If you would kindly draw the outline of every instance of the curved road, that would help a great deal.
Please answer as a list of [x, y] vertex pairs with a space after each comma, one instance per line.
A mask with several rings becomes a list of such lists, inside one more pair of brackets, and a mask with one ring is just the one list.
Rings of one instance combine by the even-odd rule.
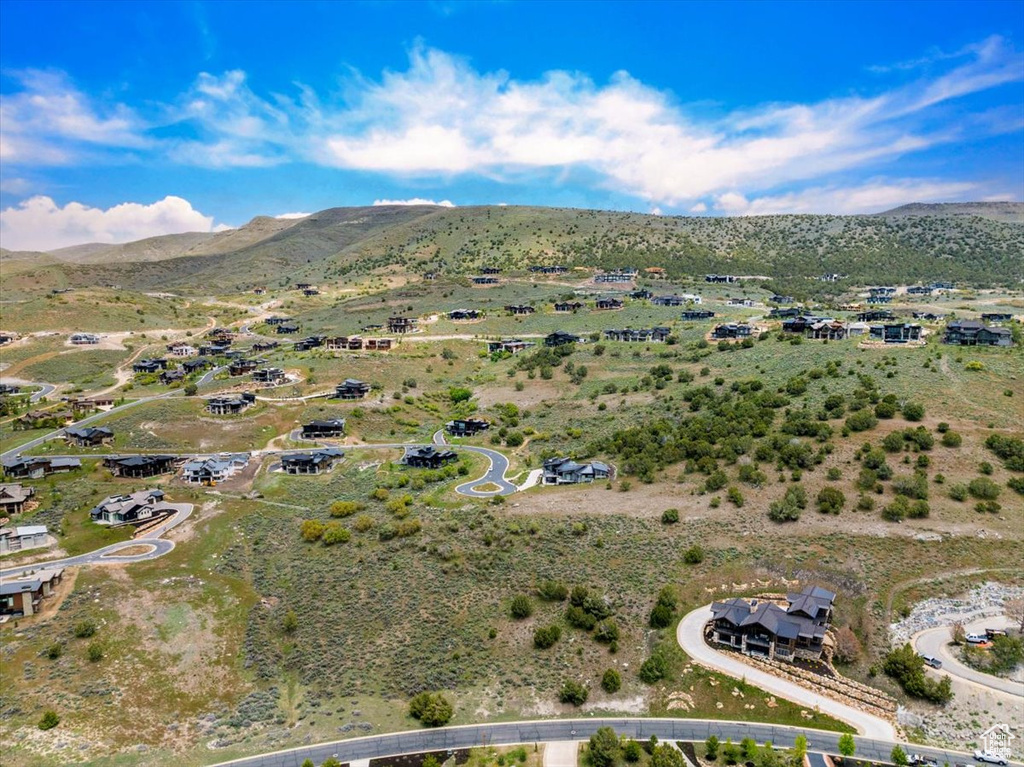
[[711, 647], [703, 639], [703, 629], [707, 622], [712, 619], [711, 604], [689, 612], [680, 622], [677, 628], [677, 641], [690, 658], [701, 665], [739, 679], [743, 679], [766, 691], [810, 708], [815, 708], [853, 726], [862, 734], [881, 740], [894, 740], [895, 728], [891, 722], [812, 691], [804, 687], [749, 665]]
[[[759, 743], [770, 741], [776, 746], [791, 747], [798, 735], [806, 735], [810, 751], [837, 754], [839, 733], [778, 725], [725, 721], [673, 719], [617, 718], [588, 718], [580, 719], [529, 721], [427, 729], [362, 737], [297, 748], [223, 762], [217, 767], [299, 767], [307, 757], [318, 765], [333, 755], [343, 763], [402, 754], [495, 745], [504, 745], [587, 740], [599, 727], [610, 726], [619, 734], [643, 741], [654, 735], [660, 740], [704, 741], [711, 735], [737, 743], [749, 736]], [[874, 740], [857, 737], [855, 741], [857, 756], [874, 761], [887, 762], [895, 741], [887, 739]], [[904, 750], [932, 758], [939, 764], [969, 763], [970, 756], [963, 753], [903, 744]]]
[[39, 391], [33, 392], [29, 398], [29, 403], [36, 403], [56, 390], [56, 385], [40, 382], [27, 381], [20, 379], [0, 379], [0, 384], [13, 384], [21, 386], [36, 386], [40, 387]]
[[[453, 450], [463, 450], [477, 453], [486, 456], [490, 461], [489, 466], [485, 474], [478, 478], [470, 480], [455, 487], [457, 493], [467, 496], [481, 498], [512, 494], [518, 490], [517, 486], [505, 479], [505, 475], [509, 467], [509, 460], [501, 453], [487, 448], [464, 445], [451, 445], [444, 442], [437, 442], [438, 433], [434, 433], [432, 446], [444, 445]], [[431, 445], [412, 443], [401, 443], [375, 444], [362, 443], [344, 446], [351, 448], [369, 449], [376, 448], [406, 448], [427, 447]], [[499, 490], [477, 491], [472, 488], [487, 483], [492, 483], [498, 486]]]
[[[21, 574], [42, 568], [76, 566], [98, 564], [123, 564], [151, 560], [165, 555], [175, 548], [174, 541], [160, 538], [164, 533], [184, 522], [192, 513], [194, 508], [192, 504], [176, 504], [178, 511], [162, 524], [133, 539], [112, 544], [85, 554], [61, 559], [40, 561], [0, 571], [0, 577], [8, 577]], [[117, 551], [141, 545], [151, 546], [150, 550], [142, 553], [122, 556], [116, 556]]]
[[[912, 644], [917, 652], [939, 658], [944, 666], [941, 670], [930, 670], [940, 674], [944, 674], [999, 692], [1019, 697], [1024, 697], [1024, 682], [1001, 678], [972, 669], [964, 664], [950, 652], [948, 645], [950, 638], [950, 626], [943, 626], [919, 632], [912, 639]], [[967, 633], [983, 632], [985, 628], [1005, 628], [1013, 624], [1006, 617], [984, 618], [966, 625]]]

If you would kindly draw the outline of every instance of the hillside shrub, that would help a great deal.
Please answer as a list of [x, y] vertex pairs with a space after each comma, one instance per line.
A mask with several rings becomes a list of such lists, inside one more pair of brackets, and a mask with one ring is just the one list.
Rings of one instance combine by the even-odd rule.
[[563, 684], [559, 692], [559, 698], [560, 702], [573, 705], [578, 707], [587, 701], [589, 695], [589, 691], [587, 687], [581, 683], [574, 680], [567, 680]]
[[533, 611], [533, 607], [531, 602], [527, 596], [523, 595], [516, 595], [512, 600], [510, 604], [510, 614], [512, 618], [519, 620], [529, 617]]

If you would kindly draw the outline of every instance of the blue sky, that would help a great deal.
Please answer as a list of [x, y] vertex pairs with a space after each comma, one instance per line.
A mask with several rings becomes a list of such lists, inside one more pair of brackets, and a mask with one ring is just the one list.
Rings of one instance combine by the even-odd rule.
[[1022, 199], [1024, 187], [1024, 2], [802, 3], [230, 2], [4, 2], [0, 38], [0, 243], [9, 249], [52, 248], [84, 241], [122, 241], [162, 233], [241, 225], [253, 216], [306, 213], [332, 206], [419, 199], [463, 205], [500, 203], [604, 208], [670, 214], [717, 215], [877, 211], [910, 201]]

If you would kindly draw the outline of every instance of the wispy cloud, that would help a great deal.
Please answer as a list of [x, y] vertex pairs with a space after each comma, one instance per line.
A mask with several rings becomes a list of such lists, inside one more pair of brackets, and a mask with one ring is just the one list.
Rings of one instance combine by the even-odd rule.
[[23, 89], [0, 100], [0, 160], [19, 165], [58, 165], [70, 162], [79, 156], [82, 150], [115, 149], [142, 150], [154, 143], [144, 134], [148, 126], [130, 107], [120, 103], [102, 104], [76, 88], [64, 73], [33, 70], [12, 73]]
[[38, 250], [45, 251], [88, 242], [122, 243], [159, 235], [193, 231], [206, 232], [223, 230], [223, 225], [215, 225], [213, 216], [206, 216], [194, 209], [188, 201], [179, 197], [170, 196], [151, 204], [125, 203], [105, 209], [91, 207], [75, 202], [60, 207], [48, 196], [35, 196], [15, 206], [0, 211], [0, 242], [4, 248], [12, 250]]
[[416, 198], [395, 200], [387, 199], [378, 199], [373, 202], [373, 206], [391, 206], [398, 205], [411, 206], [422, 205], [444, 207], [456, 207], [454, 203], [447, 199], [439, 201], [435, 201], [430, 199]]
[[279, 219], [296, 219], [305, 218], [313, 214], [306, 212], [291, 212], [289, 213], [284, 213], [274, 216], [274, 218]]

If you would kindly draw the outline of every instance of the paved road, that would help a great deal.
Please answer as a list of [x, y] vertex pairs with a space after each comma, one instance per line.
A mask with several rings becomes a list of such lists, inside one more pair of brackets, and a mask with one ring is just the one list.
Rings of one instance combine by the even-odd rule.
[[[134, 539], [113, 544], [85, 554], [61, 559], [41, 561], [0, 571], [0, 576], [9, 577], [42, 568], [75, 566], [99, 564], [122, 564], [155, 559], [168, 553], [174, 549], [175, 542], [159, 537], [184, 521], [193, 513], [193, 504], [175, 504], [179, 510], [162, 524]], [[151, 546], [151, 550], [141, 553], [121, 556], [117, 556], [117, 552], [140, 544]]]
[[[992, 690], [1024, 698], [1024, 682], [1010, 680], [977, 671], [963, 664], [950, 650], [948, 646], [950, 639], [950, 626], [944, 626], [919, 632], [911, 639], [916, 652], [940, 658], [944, 667], [938, 671], [929, 669], [929, 673], [946, 674]], [[1010, 620], [1004, 617], [982, 618], [965, 626], [967, 633], [982, 633], [985, 628], [1005, 628], [1012, 625]]]
[[697, 663], [738, 679], [742, 679], [766, 691], [810, 708], [816, 708], [822, 712], [854, 726], [861, 733], [880, 740], [891, 740], [895, 738], [895, 730], [893, 724], [881, 718], [812, 691], [802, 686], [746, 664], [736, 658], [712, 648], [703, 640], [703, 628], [712, 617], [710, 604], [690, 612], [684, 617], [677, 627], [677, 641], [685, 652]]
[[[220, 763], [234, 767], [299, 767], [307, 757], [318, 765], [332, 755], [344, 762], [403, 754], [491, 745], [531, 744], [586, 740], [601, 726], [610, 726], [619, 734], [645, 741], [655, 734], [660, 741], [671, 740], [703, 741], [715, 734], [723, 743], [727, 737], [736, 743], [750, 736], [760, 743], [769, 741], [778, 746], [791, 747], [798, 735], [806, 735], [810, 752], [838, 753], [838, 733], [768, 724], [702, 720], [623, 718], [612, 719], [588, 718], [471, 725], [377, 735], [308, 746]], [[872, 740], [856, 737], [857, 756], [877, 761], [888, 761], [894, 742], [890, 740]], [[939, 764], [971, 761], [967, 754], [904, 744], [904, 749], [934, 758]]]
[[27, 381], [20, 379], [4, 379], [0, 378], [0, 384], [12, 384], [22, 386], [37, 386], [41, 388], [30, 395], [29, 399], [30, 403], [36, 403], [56, 390], [56, 386], [48, 383]]

